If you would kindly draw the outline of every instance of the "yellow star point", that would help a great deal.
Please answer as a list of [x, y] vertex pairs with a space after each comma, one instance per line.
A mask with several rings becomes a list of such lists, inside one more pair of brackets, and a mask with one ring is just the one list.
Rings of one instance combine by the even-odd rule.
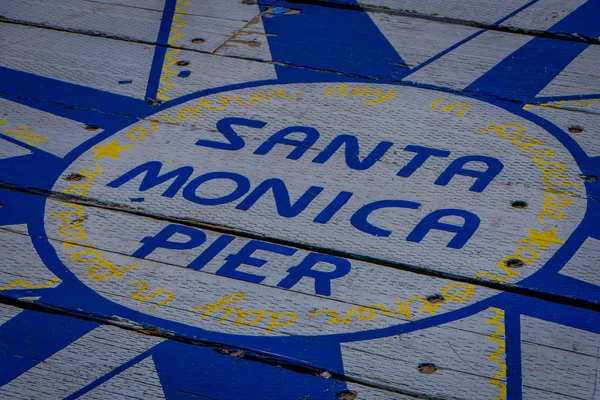
[[557, 228], [553, 228], [546, 231], [539, 231], [532, 229], [527, 229], [528, 233], [530, 237], [521, 240], [520, 242], [525, 243], [536, 244], [542, 250], [546, 250], [550, 244], [562, 244], [566, 242], [555, 235], [557, 235]]
[[117, 140], [116, 140], [104, 146], [95, 146], [91, 148], [97, 152], [92, 158], [97, 159], [103, 157], [110, 157], [116, 160], [120, 160], [119, 156], [120, 152], [130, 150], [135, 148], [135, 146], [120, 146]]

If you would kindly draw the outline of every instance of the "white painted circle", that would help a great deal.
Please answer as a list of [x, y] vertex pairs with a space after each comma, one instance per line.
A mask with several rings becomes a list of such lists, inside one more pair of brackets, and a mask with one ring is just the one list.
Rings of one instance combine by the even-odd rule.
[[[540, 269], [560, 247], [559, 241], [542, 247], [530, 241], [531, 231], [554, 232], [558, 241], [567, 239], [585, 214], [584, 188], [577, 184], [578, 167], [569, 152], [550, 134], [531, 122], [488, 103], [429, 90], [389, 85], [317, 83], [254, 87], [206, 96], [168, 109], [143, 121], [116, 133], [82, 154], [62, 175], [84, 174], [82, 181], [59, 179], [53, 189], [151, 214], [150, 218], [92, 207], [69, 210], [65, 203], [47, 203], [45, 226], [62, 261], [86, 285], [108, 299], [143, 313], [215, 331], [253, 335], [312, 335], [355, 332], [386, 327], [452, 311], [496, 293], [479, 287], [463, 299], [447, 300], [432, 310], [421, 299], [444, 292], [450, 297], [460, 291], [452, 282], [353, 260], [349, 274], [331, 281], [331, 295], [316, 295], [313, 278], [302, 279], [289, 290], [278, 286], [291, 267], [299, 264], [308, 253], [299, 249], [293, 256], [257, 251], [254, 256], [268, 261], [262, 267], [242, 266], [237, 270], [265, 278], [258, 284], [216, 275], [227, 255], [236, 253], [248, 240], [237, 238], [199, 272], [186, 267], [221, 234], [208, 232], [205, 244], [190, 250], [157, 249], [143, 259], [128, 257], [141, 247], [140, 239], [154, 235], [170, 223], [161, 218], [176, 218], [239, 229], [246, 233], [375, 258], [391, 264], [402, 263], [458, 275], [488, 279], [507, 275], [498, 265], [527, 245], [537, 251], [535, 256], [522, 250], [519, 254], [532, 260], [503, 281], [512, 284]], [[194, 168], [191, 178], [217, 171], [241, 174], [251, 182], [250, 192], [267, 179], [277, 178], [284, 182], [294, 202], [312, 185], [324, 188], [297, 217], [288, 218], [278, 215], [270, 190], [247, 210], [235, 209], [248, 195], [222, 205], [199, 205], [183, 197], [184, 186], [172, 197], [162, 196], [171, 181], [140, 192], [141, 175], [115, 188], [106, 185], [149, 160], [162, 163], [161, 174], [183, 167]], [[455, 234], [432, 229], [419, 243], [405, 240], [422, 218], [439, 209], [460, 209], [479, 216], [480, 226], [461, 249], [446, 247]], [[450, 163], [460, 157], [473, 155], [492, 157], [504, 164], [501, 172], [481, 193], [468, 190], [477, 178], [457, 174], [446, 185], [434, 184]], [[323, 163], [312, 162], [336, 136], [344, 134], [358, 138], [361, 160], [383, 140], [394, 144], [372, 167], [362, 170], [348, 168], [342, 147]], [[314, 127], [320, 136], [298, 159], [286, 158], [295, 147], [278, 143], [265, 155], [254, 154], [272, 134], [290, 126]], [[387, 237], [375, 236], [354, 228], [350, 218], [363, 205], [381, 200], [402, 200], [420, 203], [419, 209], [391, 209], [375, 211], [367, 221], [393, 233]], [[197, 140], [228, 142], [216, 127], [218, 121], [231, 117], [263, 122], [263, 128], [233, 125], [246, 146], [234, 151], [196, 145]], [[408, 178], [396, 175], [416, 154], [403, 149], [411, 144], [451, 152], [448, 157], [431, 157]], [[105, 260], [120, 269], [139, 263], [137, 267], [101, 280], [89, 273], [95, 252], [79, 256], [83, 245], [97, 249]], [[352, 198], [326, 224], [313, 221], [340, 191], [352, 192]], [[236, 186], [225, 180], [214, 180], [198, 189], [197, 195], [215, 199], [231, 192]], [[204, 307], [240, 293], [228, 306], [247, 313], [236, 324], [236, 311], [214, 310], [203, 317]], [[268, 330], [271, 315], [296, 315], [294, 323]], [[567, 199], [553, 219], [548, 213], [549, 194]], [[117, 141], [118, 157], [99, 156], [99, 148], [105, 150]], [[573, 185], [556, 194], [559, 187], [548, 184], [560, 179]], [[565, 168], [552, 177], [539, 166]], [[80, 234], [83, 228], [85, 239], [69, 242], [69, 234]], [[441, 222], [461, 225], [460, 217], [448, 217]], [[511, 207], [514, 200], [527, 202], [527, 208]], [[518, 136], [536, 144], [529, 147], [514, 138]], [[409, 315], [400, 310], [412, 301]], [[288, 138], [305, 139], [305, 135], [296, 133]], [[484, 168], [483, 164], [469, 164], [472, 169]], [[543, 149], [548, 149], [545, 160], [539, 158]], [[157, 305], [173, 293], [168, 303]], [[157, 296], [144, 298], [159, 289]], [[185, 235], [171, 239], [185, 241]]]

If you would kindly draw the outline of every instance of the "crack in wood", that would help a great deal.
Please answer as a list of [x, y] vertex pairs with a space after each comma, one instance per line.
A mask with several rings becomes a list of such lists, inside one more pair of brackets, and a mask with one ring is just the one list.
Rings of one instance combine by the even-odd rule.
[[549, 293], [505, 283], [482, 280], [462, 275], [442, 272], [425, 267], [385, 260], [357, 253], [347, 252], [269, 236], [228, 226], [209, 223], [199, 220], [188, 218], [182, 218], [152, 213], [134, 208], [112, 203], [34, 188], [25, 188], [6, 182], [0, 181], [0, 189], [10, 190], [49, 198], [64, 202], [68, 202], [81, 205], [131, 214], [162, 221], [170, 222], [192, 227], [196, 227], [219, 233], [223, 233], [249, 239], [253, 239], [300, 249], [350, 259], [348, 260], [363, 261], [380, 266], [432, 277], [470, 284], [539, 299], [555, 303], [596, 311], [600, 311], [600, 305], [590, 301]]
[[447, 397], [440, 397], [408, 390], [380, 382], [366, 379], [356, 376], [328, 371], [294, 359], [266, 352], [258, 351], [250, 348], [230, 345], [223, 342], [210, 341], [186, 336], [148, 325], [143, 325], [117, 317], [109, 318], [90, 313], [86, 313], [31, 301], [18, 300], [0, 293], [0, 304], [16, 307], [20, 309], [57, 315], [61, 315], [114, 327], [137, 333], [201, 347], [210, 348], [218, 353], [268, 365], [306, 375], [317, 376], [325, 374], [330, 377], [322, 379], [334, 379], [339, 381], [358, 384], [372, 388], [399, 394], [417, 399], [432, 400], [451, 400]]
[[[352, 4], [342, 3], [336, 3], [325, 0], [287, 0], [287, 2], [294, 4], [302, 4], [364, 12], [380, 13], [426, 20], [463, 26], [473, 27], [500, 32], [507, 33], [520, 34], [529, 36], [553, 39], [583, 43], [594, 45], [600, 44], [600, 39], [579, 34], [564, 32], [552, 32], [511, 27], [507, 27], [483, 23], [472, 20], [466, 20], [420, 13], [416, 11], [406, 10], [393, 10], [384, 6], [378, 6], [365, 3]], [[259, 0], [258, 5], [262, 4]]]
[[[67, 33], [73, 33], [82, 35], [126, 42], [187, 51], [213, 56], [279, 66], [292, 68], [303, 69], [317, 72], [328, 73], [344, 76], [353, 79], [357, 79], [368, 80], [380, 83], [390, 83], [399, 85], [412, 86], [422, 89], [438, 91], [441, 90], [455, 94], [466, 94], [470, 97], [478, 99], [492, 99], [512, 103], [525, 105], [529, 103], [521, 99], [498, 96], [491, 92], [481, 91], [476, 92], [465, 90], [449, 90], [445, 87], [419, 83], [408, 80], [399, 80], [391, 78], [381, 77], [374, 77], [369, 75], [353, 73], [336, 70], [284, 62], [268, 61], [254, 58], [223, 54], [216, 54], [216, 52], [222, 45], [213, 52], [185, 47], [175, 46], [150, 41], [146, 41], [125, 36], [112, 35], [103, 32], [47, 25], [42, 23], [37, 23], [7, 18], [2, 18], [0, 23], [12, 24]], [[561, 107], [562, 110], [579, 112], [596, 115], [600, 115], [599, 113], [593, 111], [572, 109], [568, 107]], [[77, 106], [58, 103], [50, 103], [57, 105], [63, 105], [70, 108], [78, 108]], [[108, 114], [120, 115], [121, 114], [108, 113], [101, 110], [93, 109], [93, 111], [102, 112]], [[32, 98], [26, 98], [33, 101], [48, 102]], [[397, 64], [400, 66], [409, 66], [406, 64]], [[9, 93], [0, 93], [6, 97]], [[124, 114], [122, 116], [138, 118]], [[224, 42], [225, 45], [231, 38]]]

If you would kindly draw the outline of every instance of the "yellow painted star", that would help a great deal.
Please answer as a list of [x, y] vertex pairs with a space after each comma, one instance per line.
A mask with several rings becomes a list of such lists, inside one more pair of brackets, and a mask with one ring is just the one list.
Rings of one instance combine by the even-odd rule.
[[96, 159], [102, 157], [110, 157], [116, 160], [119, 160], [119, 153], [123, 151], [130, 150], [135, 148], [135, 146], [120, 146], [116, 140], [104, 146], [95, 146], [91, 148], [96, 151], [96, 153], [93, 158]]
[[519, 242], [535, 244], [542, 250], [546, 250], [550, 244], [562, 244], [566, 242], [556, 236], [557, 232], [557, 227], [544, 232], [531, 229], [527, 229], [528, 233], [531, 237], [523, 239]]

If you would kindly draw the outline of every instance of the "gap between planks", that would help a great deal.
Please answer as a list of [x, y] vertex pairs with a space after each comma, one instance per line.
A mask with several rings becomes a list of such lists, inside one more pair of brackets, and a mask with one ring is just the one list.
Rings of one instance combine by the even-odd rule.
[[[241, 29], [235, 33], [213, 52], [185, 47], [176, 46], [132, 38], [127, 36], [122, 36], [91, 30], [78, 29], [52, 25], [8, 18], [0, 16], [0, 23], [4, 23], [24, 26], [61, 32], [121, 41], [130, 43], [154, 46], [193, 52], [202, 54], [215, 56], [286, 67], [311, 70], [317, 72], [330, 73], [344, 76], [354, 79], [365, 79], [382, 83], [403, 83], [402, 81], [390, 78], [386, 78], [372, 77], [368, 75], [345, 72], [331, 69], [326, 69], [309, 66], [283, 62], [266, 61], [250, 57], [221, 54], [215, 52], [230, 40], [234, 39]], [[477, 26], [470, 24], [461, 24], [466, 26], [477, 27], [488, 30], [495, 30], [500, 32], [516, 34], [526, 34], [515, 29], [498, 27], [477, 23]], [[488, 98], [492, 98], [504, 101], [517, 103], [526, 105], [526, 103], [520, 100], [495, 96], [493, 93], [477, 93], [474, 97]], [[560, 34], [552, 34], [547, 32], [543, 32], [539, 34], [531, 34], [528, 36], [537, 37], [544, 37], [555, 36], [551, 38], [557, 40], [569, 41]], [[416, 85], [420, 88], [430, 90], [443, 90], [446, 88], [429, 85]], [[414, 13], [406, 13], [405, 17], [411, 17], [419, 19], [432, 19], [437, 17], [425, 18], [415, 17]], [[469, 94], [471, 92], [463, 90], [458, 90], [457, 93]], [[255, 18], [260, 18], [266, 11], [258, 14]], [[600, 44], [600, 38], [593, 43], [588, 44]], [[582, 40], [572, 40], [570, 41], [582, 42]], [[589, 111], [576, 110], [580, 112], [587, 112]], [[569, 110], [567, 107], [562, 109]]]
[[[441, 397], [418, 392], [371, 380], [350, 374], [327, 371], [304, 362], [300, 362], [290, 358], [259, 351], [246, 347], [230, 345], [226, 343], [191, 338], [179, 335], [170, 331], [166, 331], [149, 326], [143, 326], [136, 323], [118, 318], [109, 318], [75, 311], [28, 301], [17, 300], [0, 293], [0, 304], [15, 307], [19, 309], [64, 316], [97, 323], [107, 326], [111, 326], [140, 334], [162, 338], [190, 345], [210, 348], [221, 354], [260, 363], [306, 375], [321, 376], [325, 379], [333, 379], [343, 382], [352, 383], [375, 389], [416, 399], [429, 400], [448, 400], [446, 396]], [[453, 400], [462, 400], [457, 398]]]
[[572, 306], [593, 311], [600, 312], [600, 305], [592, 302], [516, 286], [512, 284], [481, 280], [466, 276], [437, 271], [432, 269], [399, 262], [388, 261], [369, 256], [332, 249], [268, 236], [223, 225], [214, 224], [194, 219], [181, 218], [148, 212], [109, 203], [94, 199], [84, 199], [76, 196], [33, 188], [22, 188], [10, 183], [0, 181], [0, 189], [10, 190], [48, 198], [63, 202], [73, 203], [85, 206], [120, 212], [172, 223], [209, 230], [214, 232], [228, 234], [244, 238], [257, 240], [286, 246], [307, 251], [312, 251], [356, 261], [366, 262], [380, 266], [432, 277], [476, 285], [482, 287], [521, 295], [564, 305]]
[[[474, 20], [468, 20], [424, 14], [415, 11], [403, 10], [395, 10], [382, 6], [373, 5], [365, 3], [354, 4], [333, 2], [326, 0], [286, 0], [289, 4], [308, 5], [340, 9], [344, 9], [349, 11], [379, 13], [383, 14], [421, 19], [450, 24], [472, 27], [506, 33], [519, 34], [530, 36], [592, 44], [596, 45], [600, 44], [600, 38], [587, 37], [582, 35], [569, 33], [555, 33], [546, 31], [512, 27], [506, 27], [493, 24], [482, 23]], [[257, 0], [254, 4], [265, 6], [272, 5], [268, 2], [263, 4], [261, 0]]]

